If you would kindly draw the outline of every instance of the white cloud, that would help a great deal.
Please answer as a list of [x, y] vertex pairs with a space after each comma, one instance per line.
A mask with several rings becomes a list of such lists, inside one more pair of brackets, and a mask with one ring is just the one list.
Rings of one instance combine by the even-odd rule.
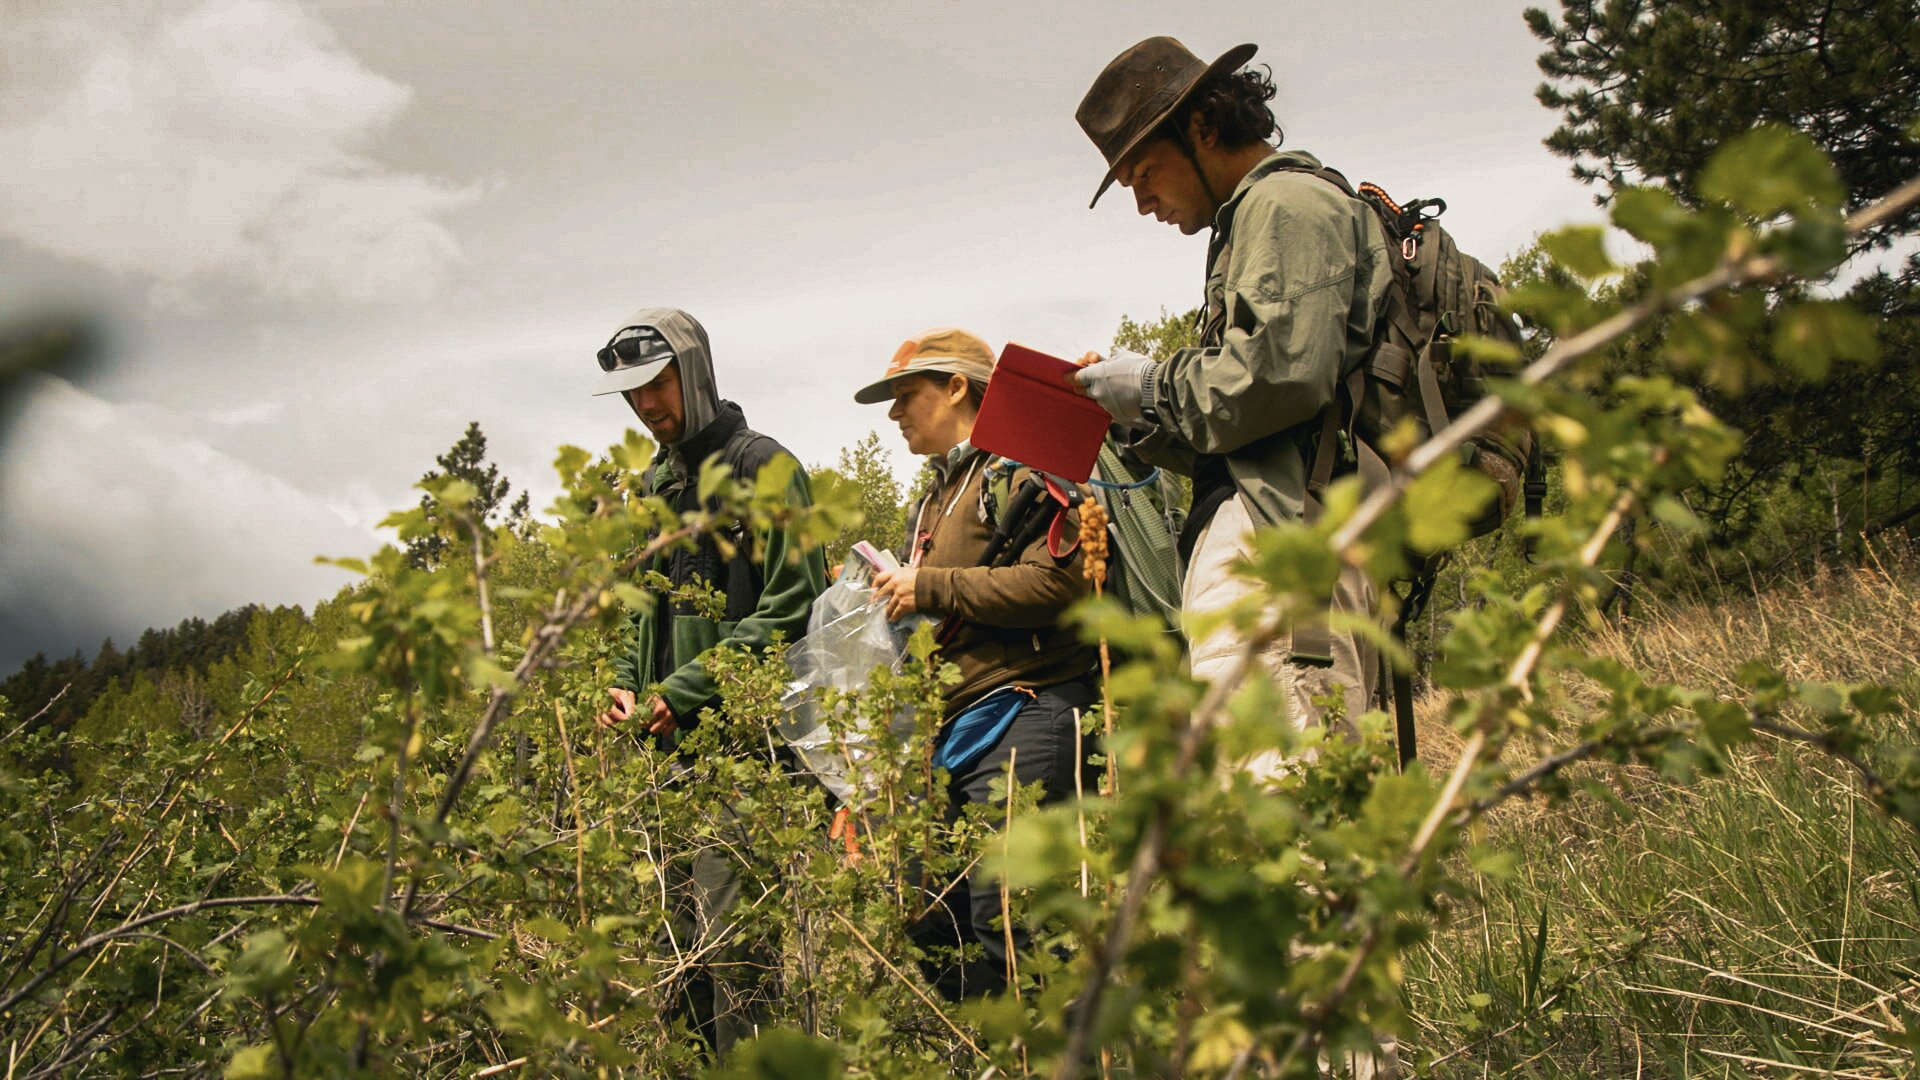
[[207, 617], [250, 602], [309, 604], [350, 582], [348, 574], [312, 563], [314, 555], [364, 555], [380, 542], [370, 530], [348, 526], [320, 499], [190, 436], [181, 417], [153, 406], [117, 406], [50, 376], [36, 376], [0, 466], [0, 660], [92, 643], [109, 632], [122, 641], [150, 625], [171, 625], [188, 616]]
[[[158, 304], [191, 303], [195, 286], [214, 279], [237, 279], [275, 298], [417, 299], [438, 287], [462, 257], [445, 217], [479, 198], [479, 189], [393, 168], [368, 156], [365, 149], [411, 105], [411, 88], [370, 70], [340, 46], [330, 29], [298, 0], [204, 0], [188, 8], [167, 10], [154, 24], [93, 33], [93, 52], [49, 79], [38, 110], [13, 109], [0, 139], [0, 231], [38, 249], [147, 281]], [[37, 38], [17, 30], [6, 40], [10, 51]], [[43, 31], [37, 40], [71, 40], [75, 35]]]

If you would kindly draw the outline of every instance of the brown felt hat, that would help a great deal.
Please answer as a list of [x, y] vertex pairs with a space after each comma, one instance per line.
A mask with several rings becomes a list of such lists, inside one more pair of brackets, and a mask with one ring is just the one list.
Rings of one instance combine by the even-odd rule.
[[1114, 181], [1118, 164], [1186, 101], [1203, 81], [1217, 73], [1237, 71], [1251, 59], [1258, 47], [1247, 43], [1234, 47], [1210, 64], [1205, 64], [1179, 41], [1165, 36], [1146, 39], [1121, 53], [1101, 72], [1075, 112], [1077, 121], [1105, 158], [1109, 166], [1090, 205], [1090, 209]]

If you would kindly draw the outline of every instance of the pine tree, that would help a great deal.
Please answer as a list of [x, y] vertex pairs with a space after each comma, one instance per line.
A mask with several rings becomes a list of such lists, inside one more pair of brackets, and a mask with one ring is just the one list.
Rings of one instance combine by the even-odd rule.
[[[1551, 151], [1573, 161], [1576, 178], [1609, 186], [1651, 181], [1666, 183], [1686, 200], [1714, 149], [1732, 136], [1769, 121], [1805, 132], [1831, 156], [1855, 208], [1885, 193], [1920, 170], [1920, 0], [1562, 0], [1559, 20], [1537, 8], [1525, 13], [1530, 30], [1548, 46], [1537, 62], [1548, 79], [1537, 91], [1540, 102], [1562, 114], [1562, 124], [1546, 141]], [[1877, 243], [1920, 228], [1920, 210], [1897, 218], [1871, 235]]]
[[840, 449], [835, 465], [815, 467], [810, 473], [816, 499], [823, 499], [837, 486], [850, 483], [856, 492], [862, 516], [861, 524], [848, 530], [827, 546], [825, 554], [829, 566], [837, 566], [846, 556], [854, 542], [865, 540], [884, 550], [897, 550], [902, 543], [905, 528], [902, 486], [894, 473], [891, 454], [883, 445], [877, 433], [870, 431], [852, 446]]
[[[528, 536], [533, 524], [530, 513], [529, 496], [524, 492], [502, 511], [502, 506], [511, 492], [512, 485], [486, 457], [487, 441], [478, 421], [469, 422], [463, 435], [447, 452], [436, 457], [438, 468], [423, 475], [422, 482], [448, 476], [471, 483], [477, 492], [470, 509], [487, 528], [507, 527], [517, 536]], [[407, 547], [409, 562], [420, 569], [432, 568], [440, 563], [449, 545], [448, 537], [438, 532], [410, 540]], [[422, 496], [421, 505], [430, 511], [435, 507], [431, 496]]]
[[[1547, 77], [1536, 96], [1562, 119], [1546, 146], [1571, 161], [1574, 177], [1603, 187], [1602, 202], [1623, 184], [1659, 184], [1686, 204], [1699, 205], [1706, 164], [1720, 144], [1760, 124], [1779, 124], [1808, 135], [1831, 157], [1851, 208], [1858, 208], [1920, 173], [1920, 0], [1560, 0], [1558, 18], [1536, 8], [1525, 13], [1530, 30], [1547, 46], [1537, 63]], [[1913, 378], [1915, 303], [1920, 294], [1920, 261], [1908, 261], [1903, 272], [1877, 275], [1855, 285], [1843, 299], [1877, 322], [1883, 351], [1880, 365], [1839, 366], [1829, 378], [1785, 378], [1757, 366], [1731, 382], [1698, 372], [1681, 373], [1715, 412], [1747, 434], [1747, 444], [1721, 482], [1690, 498], [1722, 547], [1775, 533], [1769, 544], [1785, 560], [1835, 548], [1834, 522], [1844, 519], [1843, 535], [1855, 538], [1901, 522], [1920, 478], [1920, 449], [1910, 431], [1920, 411], [1920, 379]], [[1910, 211], [1867, 233], [1857, 251], [1920, 232], [1920, 211]], [[1656, 324], [1620, 371], [1639, 371], [1654, 354], [1664, 329]], [[1754, 325], [1746, 346], [1755, 357], [1773, 353], [1771, 319]], [[1741, 553], [1764, 565], [1773, 555], [1755, 548]], [[1812, 499], [1820, 512], [1792, 510]], [[1822, 525], [1816, 537], [1802, 528], [1815, 520]]]

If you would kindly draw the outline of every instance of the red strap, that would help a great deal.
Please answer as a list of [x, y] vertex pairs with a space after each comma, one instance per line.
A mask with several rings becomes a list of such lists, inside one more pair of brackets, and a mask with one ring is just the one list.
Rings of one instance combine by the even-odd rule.
[[1066, 518], [1071, 503], [1067, 492], [1053, 476], [1042, 473], [1042, 477], [1048, 495], [1060, 505], [1048, 527], [1047, 538], [1047, 550], [1054, 559], [1063, 559], [1071, 555], [1080, 544], [1077, 531], [1069, 542], [1062, 547], [1066, 531]]
[[1066, 491], [1053, 476], [1042, 473], [1041, 475], [1048, 495], [1063, 507], [1069, 506], [1069, 499]]
[[1057, 511], [1048, 528], [1047, 541], [1047, 550], [1054, 559], [1065, 559], [1077, 549], [1080, 541], [1077, 529], [1073, 534], [1071, 542], [1062, 547], [1062, 542], [1065, 538], [1068, 511], [1064, 507]]

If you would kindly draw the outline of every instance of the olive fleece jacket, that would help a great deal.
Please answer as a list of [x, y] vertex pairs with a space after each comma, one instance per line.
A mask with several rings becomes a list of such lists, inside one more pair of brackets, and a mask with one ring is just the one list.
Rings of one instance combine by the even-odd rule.
[[1306, 505], [1308, 466], [1321, 412], [1334, 402], [1339, 379], [1363, 359], [1372, 346], [1391, 272], [1384, 236], [1370, 208], [1307, 171], [1321, 164], [1310, 154], [1287, 150], [1269, 156], [1249, 171], [1217, 214], [1209, 251], [1206, 322], [1200, 347], [1180, 350], [1159, 369], [1154, 402], [1159, 426], [1131, 436], [1130, 447], [1142, 460], [1193, 475], [1197, 456], [1218, 456], [1258, 526], [1302, 519]]
[[[660, 572], [676, 587], [704, 582], [725, 597], [725, 612], [717, 619], [697, 613], [689, 603], [675, 600], [654, 587], [655, 604], [630, 614], [626, 635], [614, 663], [615, 685], [642, 694], [655, 688], [683, 728], [694, 727], [703, 708], [719, 706], [718, 688], [706, 669], [703, 657], [715, 649], [737, 647], [762, 652], [779, 632], [789, 643], [804, 635], [812, 603], [826, 587], [823, 553], [819, 548], [805, 549], [793, 528], [732, 534], [737, 553], [730, 559], [722, 556], [711, 536], [656, 555], [643, 570]], [[649, 472], [648, 489], [684, 512], [698, 509], [697, 482], [701, 462], [715, 454], [732, 466], [736, 479], [751, 480], [774, 456], [792, 456], [772, 439], [750, 430], [737, 404], [720, 401], [715, 419], [697, 434], [661, 451]], [[805, 469], [795, 469], [787, 497], [796, 506], [810, 505], [811, 497]]]

